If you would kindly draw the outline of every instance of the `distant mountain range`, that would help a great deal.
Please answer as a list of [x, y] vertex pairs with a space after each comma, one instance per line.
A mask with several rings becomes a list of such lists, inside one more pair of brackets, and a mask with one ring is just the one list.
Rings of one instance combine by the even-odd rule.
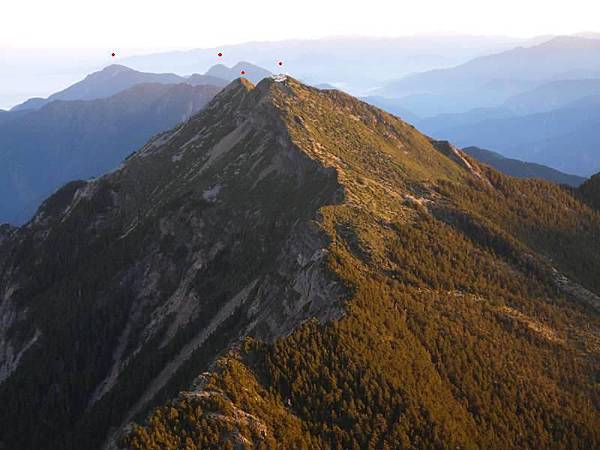
[[[169, 71], [188, 73], [198, 71], [198, 67], [208, 67], [216, 61], [218, 52], [223, 52], [223, 61], [250, 61], [257, 65], [271, 70], [288, 72], [310, 84], [326, 83], [356, 94], [364, 94], [392, 78], [434, 68], [449, 67], [465, 62], [476, 57], [509, 49], [519, 45], [532, 45], [549, 38], [523, 39], [499, 36], [450, 35], [420, 35], [388, 38], [346, 37], [268, 42], [254, 42], [210, 48], [135, 56], [124, 59], [123, 63], [135, 69], [154, 72]], [[278, 60], [284, 60], [283, 69], [276, 65]]]
[[600, 42], [597, 35], [558, 37], [530, 47], [522, 47], [478, 58], [453, 68], [436, 70], [415, 74], [388, 84], [377, 91], [380, 96], [370, 95], [366, 100], [390, 112], [404, 117], [425, 132], [439, 139], [446, 139], [462, 147], [474, 146], [493, 149], [506, 157], [542, 164], [564, 172], [586, 177], [600, 170], [600, 157], [597, 144], [600, 140]]
[[[174, 84], [185, 83], [193, 85], [209, 85], [223, 87], [234, 79], [243, 76], [255, 82], [259, 81], [263, 78], [272, 74], [268, 71], [246, 62], [241, 62], [230, 68], [221, 64], [214, 65], [204, 74], [195, 74], [185, 77], [170, 73], [151, 73], [137, 71], [125, 66], [114, 64], [87, 76], [81, 81], [69, 87], [46, 98], [32, 98], [23, 103], [12, 108], [10, 112], [37, 109], [55, 100], [90, 100], [109, 97], [133, 86], [144, 83], [151, 83]], [[243, 69], [245, 74], [240, 74]]]
[[404, 99], [404, 107], [422, 117], [451, 112], [463, 112], [474, 108], [499, 106], [510, 97], [535, 88], [551, 81], [596, 78], [600, 79], [600, 40], [573, 36], [563, 36], [529, 47], [519, 47], [499, 53], [483, 56], [452, 68], [433, 70], [408, 76], [388, 83], [374, 92], [374, 95]]
[[417, 126], [428, 134], [440, 139], [447, 139], [462, 147], [469, 146], [492, 148], [505, 156], [543, 164], [565, 172], [587, 177], [600, 170], [600, 153], [597, 146], [600, 141], [600, 95], [583, 98], [554, 110], [519, 116], [506, 108], [475, 110], [463, 114], [443, 115], [418, 121]]
[[591, 97], [600, 95], [600, 78], [594, 79], [584, 79], [562, 80], [550, 82], [542, 85], [532, 90], [518, 94], [507, 99], [503, 106], [504, 107], [519, 115], [531, 114], [541, 112], [547, 112], [564, 107], [571, 103], [586, 97]]
[[102, 98], [106, 98], [138, 84], [145, 83], [159, 83], [172, 84], [185, 82], [185, 79], [175, 74], [160, 74], [139, 72], [124, 66], [115, 64], [107, 67], [101, 71], [90, 74], [81, 81], [63, 90], [52, 95], [45, 99], [39, 98], [30, 99], [23, 103], [14, 107], [11, 111], [15, 111], [31, 109], [38, 109], [47, 104], [55, 100], [92, 100]]
[[[600, 95], [600, 78], [598, 79], [583, 79], [554, 81], [543, 84], [535, 88], [510, 97], [499, 106], [481, 107], [458, 113], [443, 113], [419, 119], [419, 124], [428, 129], [447, 129], [459, 126], [472, 124], [486, 120], [497, 119], [515, 118], [537, 113], [549, 112], [560, 109], [576, 102], [595, 97]], [[402, 99], [379, 97], [367, 97], [378, 100], [381, 107], [392, 112], [395, 108], [400, 110], [404, 109], [410, 114], [414, 114], [406, 108], [407, 99]]]
[[[282, 71], [275, 63], [282, 59], [285, 63], [282, 69], [312, 84], [326, 82], [347, 90], [358, 90], [363, 94], [387, 81], [411, 73], [443, 67], [450, 67], [467, 61], [475, 57], [506, 50], [521, 45], [532, 45], [550, 37], [546, 36], [530, 39], [525, 39], [503, 36], [451, 35], [419, 35], [380, 39], [365, 37], [345, 37], [318, 39], [304, 39], [269, 42], [254, 42], [183, 51], [174, 51], [121, 58], [117, 55], [119, 63], [144, 72], [174, 72], [182, 76], [195, 73], [203, 73], [216, 63], [223, 62], [229, 65], [242, 61], [248, 61], [272, 71]], [[40, 93], [51, 93], [80, 79], [87, 74], [96, 71], [110, 63], [110, 54], [97, 49], [43, 50], [20, 49], [3, 49], [0, 61], [0, 109], [9, 107], [31, 97], [41, 97]], [[222, 59], [217, 56], [217, 52], [224, 52]]]
[[[55, 100], [36, 110], [5, 113], [14, 117], [0, 122], [0, 222], [19, 224], [29, 219], [42, 200], [62, 184], [72, 179], [82, 179], [99, 175], [116, 167], [126, 155], [135, 150], [153, 135], [176, 125], [204, 107], [221, 88], [214, 86], [192, 86], [188, 84], [172, 84], [142, 83], [108, 98], [70, 101]], [[90, 92], [82, 89], [79, 93]]]
[[495, 152], [475, 147], [468, 147], [461, 149], [466, 153], [479, 161], [489, 165], [495, 169], [505, 174], [520, 178], [534, 178], [546, 180], [575, 187], [582, 185], [586, 180], [586, 178], [564, 173], [543, 165], [531, 163], [505, 157]]
[[[397, 80], [404, 76], [436, 69], [451, 68], [477, 58], [510, 50], [516, 47], [528, 48], [553, 39], [549, 35], [526, 39], [502, 36], [486, 36], [451, 34], [433, 34], [390, 38], [344, 37], [266, 42], [253, 42], [208, 48], [140, 55], [119, 59], [119, 63], [140, 71], [157, 73], [174, 72], [181, 76], [205, 72], [216, 63], [221, 62], [231, 65], [241, 61], [247, 61], [270, 70], [288, 72], [310, 84], [326, 83], [357, 95], [381, 95], [373, 91], [386, 86], [392, 80]], [[55, 91], [61, 79], [65, 86], [106, 64], [106, 56], [94, 51], [81, 51], [73, 52], [6, 50], [0, 62], [0, 85], [4, 86], [0, 97], [0, 108], [14, 104], [22, 92], [44, 92], [48, 86], [54, 86], [49, 92]], [[575, 38], [598, 38], [593, 34], [579, 34]], [[282, 69], [275, 64], [278, 60], [285, 61]], [[452, 111], [444, 109], [438, 109], [433, 114]], [[223, 52], [222, 59], [217, 56], [217, 52]], [[18, 59], [22, 64], [9, 63]]]

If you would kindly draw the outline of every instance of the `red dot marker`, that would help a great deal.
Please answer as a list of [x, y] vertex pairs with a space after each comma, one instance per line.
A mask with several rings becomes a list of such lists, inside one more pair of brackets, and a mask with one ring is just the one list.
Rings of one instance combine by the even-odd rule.
[[247, 73], [243, 70], [239, 73], [241, 73], [241, 75], [245, 75]]
[[115, 57], [116, 55], [117, 54], [113, 52], [111, 55], [113, 56], [111, 57]]
[[219, 57], [222, 57], [223, 54], [220, 52], [218, 54]]
[[281, 62], [280, 60], [278, 63], [279, 66], [282, 66], [283, 64], [282, 60]]

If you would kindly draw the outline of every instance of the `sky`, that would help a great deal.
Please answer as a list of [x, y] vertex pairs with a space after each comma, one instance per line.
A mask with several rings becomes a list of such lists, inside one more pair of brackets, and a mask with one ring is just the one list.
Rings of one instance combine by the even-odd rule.
[[4, 0], [0, 20], [0, 48], [73, 48], [130, 49], [153, 51], [165, 49], [207, 47], [256, 40], [272, 40], [350, 35], [387, 37], [423, 33], [450, 32], [528, 37], [546, 34], [567, 34], [584, 31], [597, 31], [600, 14], [600, 2], [589, 0], [442, 0], [415, 0], [411, 1], [385, 0], [356, 1], [352, 0], [230, 0], [226, 1], [176, 0], [90, 0], [86, 1], [76, 0]]

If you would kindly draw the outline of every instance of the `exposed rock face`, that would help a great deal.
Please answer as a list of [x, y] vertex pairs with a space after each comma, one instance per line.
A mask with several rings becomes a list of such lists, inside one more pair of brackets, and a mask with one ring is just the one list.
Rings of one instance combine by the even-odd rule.
[[41, 336], [38, 330], [28, 339], [16, 342], [11, 339], [8, 332], [13, 324], [25, 319], [25, 315], [16, 309], [14, 305], [10, 300], [11, 291], [6, 293], [5, 299], [0, 306], [0, 384], [16, 370], [23, 355], [37, 340]]

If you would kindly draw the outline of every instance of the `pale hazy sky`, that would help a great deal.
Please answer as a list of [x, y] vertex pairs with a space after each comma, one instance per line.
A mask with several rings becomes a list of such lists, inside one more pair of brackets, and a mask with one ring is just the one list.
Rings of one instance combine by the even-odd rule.
[[498, 34], [523, 37], [545, 34], [567, 34], [582, 31], [599, 31], [600, 2], [592, 0], [387, 0], [290, 0], [207, 0], [100, 0], [2, 0], [0, 20], [0, 47], [35, 48], [143, 48], [150, 49], [208, 47], [254, 40], [276, 40], [288, 38], [311, 38], [340, 35], [391, 36], [436, 32], [455, 32], [477, 34]]

